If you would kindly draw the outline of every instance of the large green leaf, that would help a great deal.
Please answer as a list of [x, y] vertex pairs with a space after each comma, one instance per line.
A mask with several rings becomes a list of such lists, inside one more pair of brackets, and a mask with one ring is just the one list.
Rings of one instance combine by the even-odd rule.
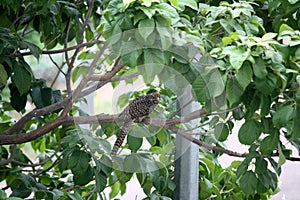
[[266, 188], [270, 188], [274, 191], [277, 187], [277, 182], [278, 182], [276, 174], [272, 172], [269, 170], [266, 171], [266, 172], [259, 174], [258, 173], [258, 178], [261, 182]]
[[158, 191], [162, 192], [167, 185], [168, 180], [166, 176], [159, 176], [154, 182], [154, 186]]
[[127, 142], [129, 146], [129, 147], [133, 152], [137, 152], [141, 146], [143, 141], [143, 138], [139, 137], [132, 136], [130, 133], [127, 138]]
[[270, 73], [263, 79], [255, 78], [254, 83], [258, 90], [264, 94], [268, 95], [272, 93], [275, 89], [278, 81], [278, 77], [274, 74]]
[[271, 102], [272, 104], [270, 96], [265, 95], [261, 95], [260, 111], [261, 115], [261, 116], [265, 116], [269, 114], [270, 110]]
[[139, 172], [140, 170], [140, 164], [139, 159], [134, 153], [133, 155], [129, 155], [125, 157], [124, 162], [124, 170], [127, 172]]
[[255, 171], [257, 174], [261, 174], [267, 171], [267, 168], [268, 164], [266, 160], [261, 156], [259, 157], [257, 157], [255, 163]]
[[90, 155], [84, 151], [78, 150], [74, 150], [76, 151], [73, 151], [68, 161], [68, 165], [69, 167], [75, 175], [80, 175], [84, 174], [90, 165], [89, 166], [90, 159]]
[[6, 85], [8, 77], [7, 73], [3, 65], [1, 63], [0, 66], [0, 83], [4, 84], [5, 85]]
[[292, 140], [299, 140], [300, 136], [300, 122], [299, 124], [300, 120], [300, 91], [299, 88], [295, 95], [296, 103], [296, 107], [293, 118], [293, 127]]
[[293, 113], [294, 109], [292, 105], [286, 105], [281, 107], [273, 114], [272, 121], [275, 126], [279, 128], [287, 125], [287, 124], [293, 117]]
[[113, 165], [111, 160], [110, 160], [108, 156], [104, 155], [103, 155], [99, 161], [101, 163], [99, 163], [100, 166], [98, 166], [98, 164], [97, 165], [97, 167], [99, 167], [101, 168], [101, 171], [103, 171], [107, 177], [108, 176], [109, 176], [112, 171], [112, 165]]
[[249, 171], [248, 171], [243, 175], [242, 176], [240, 180], [240, 185], [242, 189], [247, 195], [251, 195], [255, 194], [255, 193], [257, 189], [258, 179], [254, 173], [255, 172]]
[[271, 134], [263, 139], [260, 146], [260, 151], [263, 153], [261, 154], [267, 155], [271, 154], [273, 150], [275, 150], [279, 142], [279, 133], [277, 132], [275, 132]]
[[147, 18], [142, 20], [141, 20], [138, 25], [138, 30], [141, 36], [143, 37], [144, 41], [147, 41], [148, 36], [154, 31], [155, 25], [154, 21], [151, 17], [151, 19]]
[[247, 120], [241, 127], [238, 133], [238, 137], [240, 142], [243, 144], [250, 145], [256, 140], [257, 140], [260, 135], [262, 131], [261, 124], [258, 122], [252, 119], [248, 120]]
[[262, 58], [258, 58], [255, 60], [255, 64], [253, 64], [253, 71], [255, 76], [261, 79], [264, 79], [267, 75], [268, 74], [264, 60], [260, 59]]
[[198, 11], [198, 8], [197, 1], [193, 0], [179, 0], [178, 2], [178, 6], [181, 7], [185, 6], [189, 7], [194, 10], [197, 11]]
[[20, 94], [17, 88], [11, 84], [9, 85], [10, 91], [10, 101], [11, 105], [15, 110], [19, 112], [20, 111], [24, 109], [26, 105], [27, 101], [27, 95], [20, 95]]
[[38, 86], [34, 87], [33, 87], [30, 94], [31, 94], [32, 99], [34, 103], [37, 108], [41, 108], [52, 104], [53, 103], [53, 99], [52, 92], [51, 88], [42, 88]]
[[237, 70], [236, 74], [236, 78], [241, 87], [245, 90], [245, 89], [250, 83], [251, 82], [253, 73], [249, 62], [245, 62], [239, 70]]
[[234, 46], [228, 46], [223, 49], [222, 54], [230, 56], [229, 57], [229, 61], [233, 68], [237, 70], [239, 70], [242, 66], [244, 62], [250, 55], [250, 51], [248, 50], [244, 50], [243, 48]]
[[39, 49], [35, 44], [28, 42], [24, 42], [29, 49], [33, 56], [37, 59], [39, 59]]
[[208, 90], [206, 82], [202, 76], [198, 76], [192, 84], [193, 90], [194, 90], [198, 101], [200, 102], [204, 102], [208, 101], [210, 97], [209, 90]]
[[178, 13], [175, 8], [170, 5], [166, 3], [159, 3], [161, 4], [157, 4], [156, 7], [157, 12], [167, 20], [171, 23], [169, 24], [174, 24], [180, 20]]
[[100, 172], [95, 173], [96, 188], [97, 192], [102, 192], [106, 187], [107, 182], [107, 178], [105, 174], [102, 171]]
[[236, 103], [238, 103], [243, 93], [243, 89], [240, 85], [236, 78], [234, 77], [229, 76], [226, 83], [226, 97], [229, 102], [230, 107]]
[[32, 77], [31, 74], [26, 68], [25, 64], [23, 65], [20, 63], [15, 63], [13, 67], [14, 75], [13, 73], [12, 80], [13, 82], [18, 89], [19, 93], [22, 95], [28, 92], [31, 86]]
[[92, 181], [92, 180], [94, 176], [94, 169], [89, 165], [88, 164], [88, 168], [85, 170], [80, 173], [82, 174], [75, 173], [74, 176], [74, 184], [83, 186], [87, 184]]
[[216, 139], [222, 142], [226, 140], [229, 134], [229, 130], [226, 124], [222, 123], [220, 123], [216, 125], [214, 131], [214, 132]]

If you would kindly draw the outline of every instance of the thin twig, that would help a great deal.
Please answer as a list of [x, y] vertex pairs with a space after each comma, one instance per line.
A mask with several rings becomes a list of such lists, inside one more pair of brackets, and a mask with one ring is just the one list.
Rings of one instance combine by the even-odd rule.
[[[53, 50], [45, 50], [41, 51], [41, 54], [56, 54], [63, 53], [67, 51], [71, 51], [76, 49], [80, 49], [86, 46], [92, 45], [95, 44], [103, 44], [104, 42], [105, 41], [95, 40], [91, 40], [91, 41], [84, 43], [69, 47], [61, 49]], [[23, 56], [21, 57], [26, 56], [32, 55], [32, 52], [28, 51], [30, 52], [18, 52], [14, 54], [12, 54], [10, 55], [17, 56]]]
[[[70, 62], [69, 59], [68, 51], [66, 51], [64, 52], [65, 56], [66, 63], [68, 67], [67, 66], [67, 71], [65, 75], [66, 85], [67, 92], [69, 96], [72, 94], [71, 83], [71, 74], [73, 67], [73, 63]], [[66, 50], [68, 43], [68, 37], [70, 29], [70, 19], [67, 23], [66, 30], [66, 35], [64, 43], [64, 47]], [[74, 55], [73, 56], [74, 58]]]
[[182, 109], [186, 107], [195, 100], [193, 99], [190, 100], [183, 105], [181, 106], [173, 113], [172, 114], [169, 118], [170, 119], [171, 119], [177, 115]]

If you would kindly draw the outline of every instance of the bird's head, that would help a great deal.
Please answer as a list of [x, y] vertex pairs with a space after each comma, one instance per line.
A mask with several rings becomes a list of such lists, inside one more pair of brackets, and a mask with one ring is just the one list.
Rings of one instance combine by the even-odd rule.
[[160, 94], [158, 93], [154, 93], [150, 95], [150, 99], [154, 104], [158, 104], [160, 100]]

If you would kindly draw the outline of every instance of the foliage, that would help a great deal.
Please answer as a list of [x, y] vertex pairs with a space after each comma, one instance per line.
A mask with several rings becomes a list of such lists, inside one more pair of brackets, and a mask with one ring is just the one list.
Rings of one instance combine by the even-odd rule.
[[[300, 145], [300, 74], [300, 54], [299, 45], [300, 37], [298, 19], [300, 2], [275, 0], [246, 1], [172, 0], [132, 0], [126, 1], [116, 0], [108, 1], [92, 0], [53, 1], [36, 1], [0, 1], [1, 20], [0, 25], [0, 145], [0, 181], [5, 181], [6, 185], [0, 193], [1, 200], [7, 198], [6, 190], [11, 189], [10, 199], [27, 198], [33, 195], [35, 199], [106, 199], [103, 189], [110, 188], [109, 199], [126, 193], [126, 183], [135, 176], [148, 199], [171, 199], [176, 187], [174, 180], [174, 141], [177, 134], [187, 133], [196, 128], [187, 123], [164, 125], [143, 121], [132, 126], [126, 142], [122, 148], [126, 154], [110, 157], [111, 145], [109, 140], [120, 131], [113, 115], [100, 114], [96, 116], [90, 116], [75, 103], [85, 102], [84, 97], [107, 84], [111, 84], [116, 89], [121, 80], [135, 84], [137, 71], [148, 88], [119, 95], [118, 106], [123, 108], [130, 99], [142, 94], [159, 91], [162, 97], [160, 104], [150, 117], [166, 118], [171, 123], [177, 117], [175, 101], [180, 90], [191, 84], [195, 100], [200, 103], [206, 115], [200, 119], [201, 126], [196, 129], [200, 134], [199, 142], [205, 142], [200, 148], [199, 171], [200, 199], [267, 199], [278, 190], [278, 177], [286, 159], [300, 160], [291, 156], [292, 152], [285, 140], [299, 151]], [[28, 57], [40, 60], [49, 56], [51, 68], [57, 69], [57, 74], [49, 83], [42, 77], [38, 77], [29, 62]], [[223, 145], [236, 123], [242, 119], [243, 123], [238, 132], [239, 142], [250, 147], [247, 153], [234, 152]], [[243, 161], [235, 161], [227, 169], [218, 164], [217, 159], [222, 153], [243, 157]], [[53, 86], [58, 80], [58, 76], [64, 77], [64, 88], [60, 89]], [[53, 53], [63, 56], [61, 63], [53, 59]], [[35, 159], [27, 153], [28, 148], [39, 156]], [[148, 143], [149, 149], [141, 149], [143, 143]], [[279, 157], [277, 162], [273, 156]]]

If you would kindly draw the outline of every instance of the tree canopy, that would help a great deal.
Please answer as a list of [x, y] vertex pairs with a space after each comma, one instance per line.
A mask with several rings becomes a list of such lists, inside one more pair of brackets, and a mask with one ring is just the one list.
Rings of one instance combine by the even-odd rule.
[[[51, 1], [3, 0], [0, 4], [0, 126], [0, 180], [6, 185], [1, 188], [0, 198], [21, 199], [27, 198], [44, 199], [107, 199], [103, 191], [110, 187], [109, 199], [126, 193], [126, 184], [133, 176], [137, 177], [147, 199], [171, 199], [176, 186], [174, 182], [174, 155], [176, 134], [199, 146], [200, 199], [267, 199], [278, 191], [278, 178], [286, 160], [300, 161], [300, 157], [293, 157], [292, 145], [299, 156], [300, 140], [300, 43], [299, 20], [300, 2], [296, 0], [217, 1], [213, 0], [86, 0]], [[121, 82], [134, 85], [142, 78], [146, 87], [125, 93], [116, 90], [117, 107], [121, 109], [132, 99], [143, 94], [159, 92], [162, 100], [150, 117], [132, 126], [121, 154], [111, 158], [112, 139], [119, 132], [122, 121], [117, 114], [98, 113], [92, 116], [79, 107], [79, 103], [87, 103], [86, 97], [109, 83], [116, 89]], [[200, 104], [202, 108], [185, 115], [179, 113], [186, 105], [176, 105], [179, 92], [191, 85], [194, 100]], [[238, 141], [248, 147], [248, 152], [238, 152], [224, 144], [238, 122], [242, 124], [238, 131]], [[38, 70], [46, 71], [50, 69], [57, 74], [49, 79], [39, 76], [30, 60], [40, 61], [46, 58], [50, 61]], [[216, 160], [223, 154], [244, 159], [235, 161], [227, 168], [222, 167]], [[191, 126], [190, 120], [198, 120], [200, 125], [196, 127]], [[28, 156], [27, 150], [33, 151], [37, 157]]]

